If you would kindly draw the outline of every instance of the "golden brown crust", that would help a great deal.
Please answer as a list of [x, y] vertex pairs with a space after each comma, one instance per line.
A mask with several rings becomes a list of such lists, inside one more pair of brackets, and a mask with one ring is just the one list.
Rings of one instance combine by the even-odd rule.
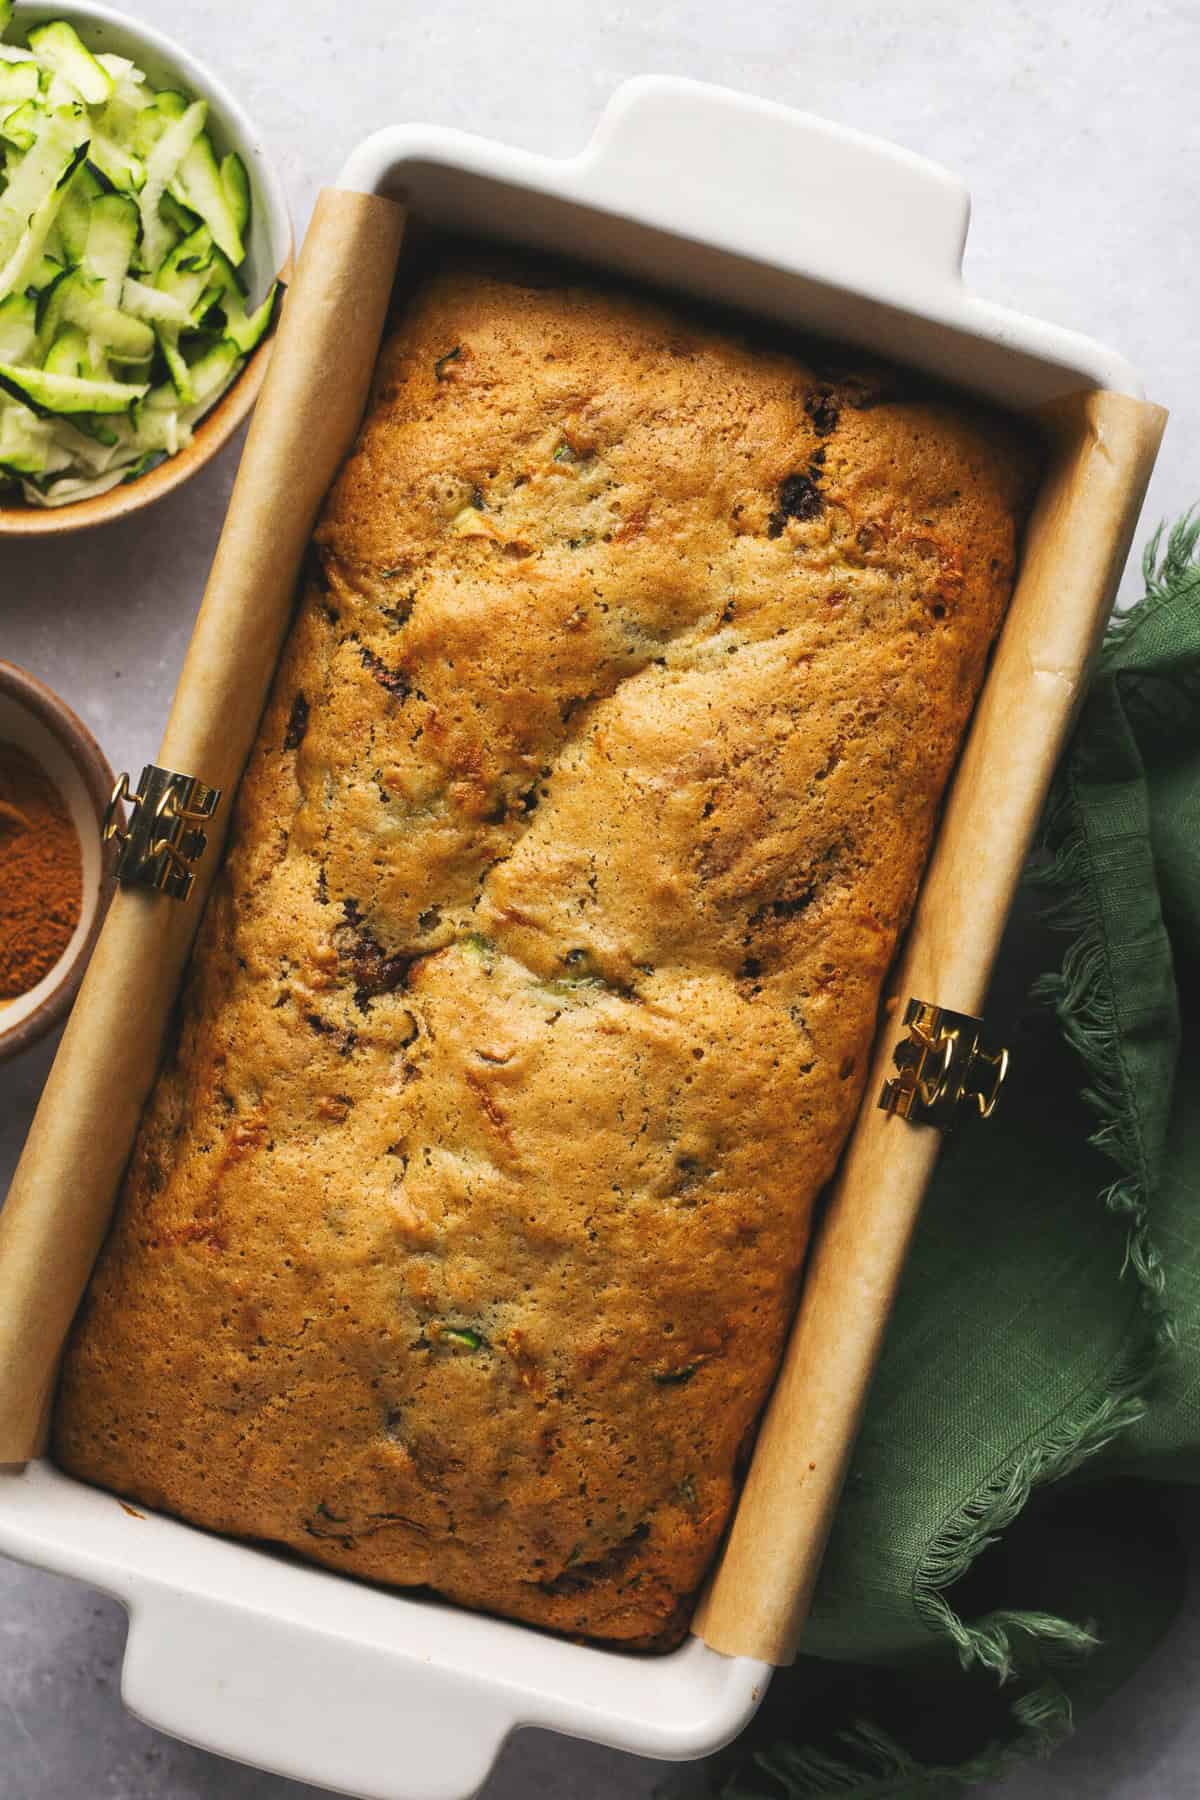
[[633, 1644], [674, 1641], [732, 1505], [738, 1458], [771, 1380], [791, 1308], [813, 1199], [828, 1177], [860, 1097], [881, 981], [912, 902], [939, 801], [1008, 593], [1031, 456], [1009, 429], [956, 403], [882, 399], [640, 298], [453, 267], [424, 284], [382, 355], [368, 423], [324, 510], [315, 563], [240, 793], [231, 849], [198, 938], [179, 1038], [145, 1115], [118, 1214], [69, 1350], [57, 1415], [56, 1454], [71, 1471], [217, 1530], [279, 1541], [332, 1566], [565, 1630]]

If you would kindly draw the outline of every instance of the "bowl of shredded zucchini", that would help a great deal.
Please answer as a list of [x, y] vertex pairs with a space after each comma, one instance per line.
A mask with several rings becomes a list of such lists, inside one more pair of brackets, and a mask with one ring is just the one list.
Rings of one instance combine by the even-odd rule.
[[227, 441], [254, 403], [290, 266], [292, 239], [286, 201], [252, 126], [222, 87], [191, 55], [148, 28], [95, 4], [44, 5], [0, 0], [0, 535], [60, 532], [108, 520], [149, 502], [187, 479]]

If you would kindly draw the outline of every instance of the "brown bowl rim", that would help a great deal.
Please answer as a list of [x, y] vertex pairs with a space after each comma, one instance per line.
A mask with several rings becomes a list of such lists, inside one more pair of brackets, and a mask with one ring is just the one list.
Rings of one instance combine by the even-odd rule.
[[[61, 535], [121, 518], [164, 496], [197, 472], [226, 444], [249, 413], [264, 380], [275, 333], [259, 344], [230, 388], [196, 428], [191, 443], [142, 476], [89, 499], [56, 508], [41, 508], [24, 503], [0, 506], [0, 537], [43, 537]], [[288, 248], [277, 278], [286, 289], [291, 280], [294, 266], [293, 243], [289, 233]]]
[[97, 832], [101, 839], [101, 867], [97, 904], [89, 932], [68, 964], [63, 965], [55, 985], [34, 1010], [6, 1030], [0, 1008], [0, 1063], [24, 1052], [65, 1017], [78, 990], [115, 888], [115, 858], [102, 839], [103, 816], [115, 781], [111, 767], [90, 730], [55, 692], [27, 671], [0, 658], [0, 693], [16, 700], [55, 736], [77, 767], [96, 813]]

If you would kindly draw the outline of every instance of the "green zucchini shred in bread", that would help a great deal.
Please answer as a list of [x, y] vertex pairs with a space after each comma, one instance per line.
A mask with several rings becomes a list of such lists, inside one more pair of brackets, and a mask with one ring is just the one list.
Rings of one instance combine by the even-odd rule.
[[882, 368], [815, 366], [662, 303], [521, 263], [451, 258], [421, 282], [381, 353], [366, 423], [324, 509], [294, 623], [238, 799], [230, 847], [198, 936], [177, 1034], [145, 1114], [113, 1228], [70, 1343], [56, 1416], [56, 1456], [77, 1475], [215, 1530], [284, 1544], [331, 1567], [577, 1634], [648, 1649], [677, 1643], [729, 1513], [795, 1302], [811, 1211], [860, 1104], [885, 972], [910, 910], [948, 776], [1008, 597], [1037, 456], [1011, 423]]

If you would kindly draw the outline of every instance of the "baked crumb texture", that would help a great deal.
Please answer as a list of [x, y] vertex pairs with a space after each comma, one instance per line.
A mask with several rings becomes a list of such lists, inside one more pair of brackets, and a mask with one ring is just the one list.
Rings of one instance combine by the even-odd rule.
[[382, 353], [366, 425], [325, 507], [294, 626], [239, 796], [231, 848], [201, 928], [176, 1037], [146, 1113], [118, 1211], [67, 1355], [54, 1435], [59, 1462], [85, 1479], [221, 1532], [277, 1542], [329, 1566], [573, 1633], [649, 1648], [677, 1643], [727, 1517], [790, 1317], [812, 1209], [860, 1102], [882, 980], [912, 903], [942, 794], [1012, 582], [1016, 533], [1034, 459], [1008, 425], [956, 402], [899, 395], [886, 371], [817, 370], [636, 296], [457, 262], [423, 283]]

